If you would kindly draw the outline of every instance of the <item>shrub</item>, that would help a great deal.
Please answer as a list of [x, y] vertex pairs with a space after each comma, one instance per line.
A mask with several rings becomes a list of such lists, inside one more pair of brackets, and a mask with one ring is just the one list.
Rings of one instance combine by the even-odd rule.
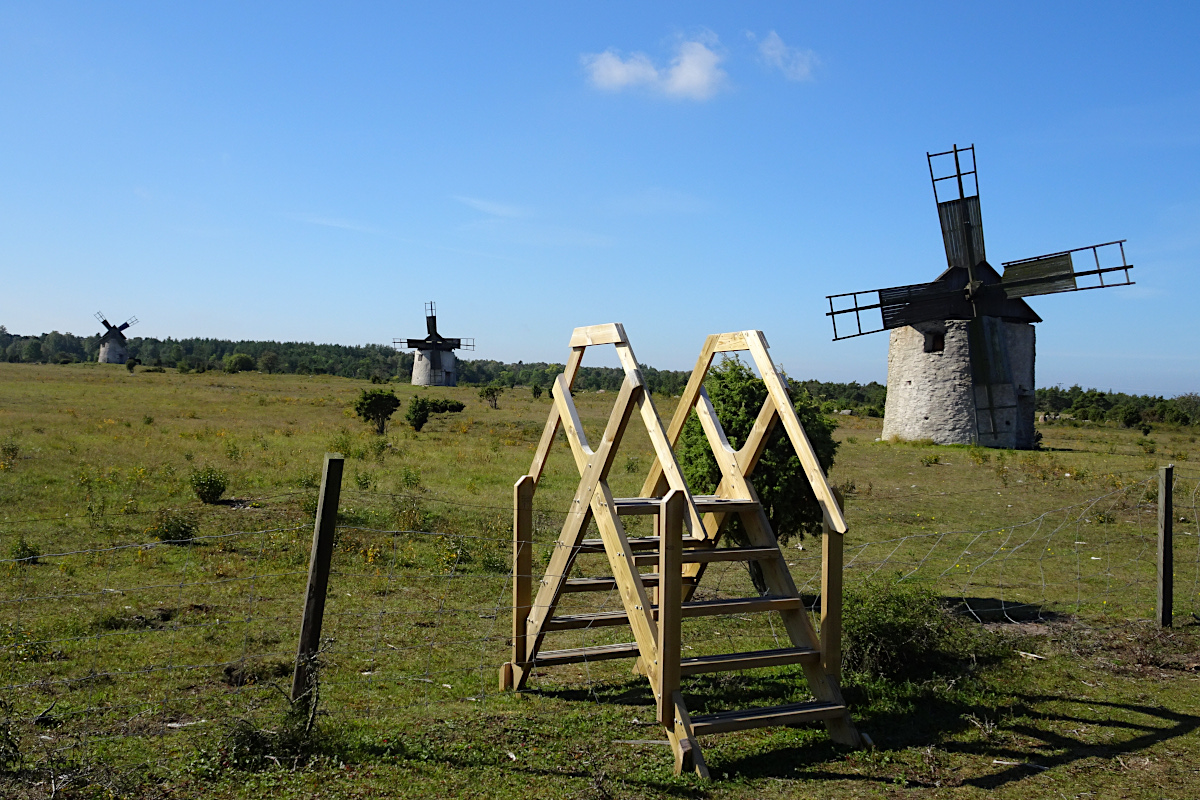
[[442, 399], [431, 399], [428, 401], [430, 413], [459, 413], [465, 409], [465, 404], [459, 401]]
[[23, 534], [20, 534], [16, 542], [11, 545], [9, 553], [10, 558], [16, 561], [20, 561], [26, 564], [37, 564], [42, 553], [37, 547], [28, 543]]
[[0, 470], [12, 468], [19, 455], [20, 447], [13, 439], [9, 438], [0, 444]]
[[531, 391], [533, 399], [536, 400], [540, 399], [543, 393], [543, 387], [539, 384], [535, 384], [531, 387]]
[[414, 396], [410, 401], [405, 417], [406, 422], [417, 432], [421, 430], [428, 420], [430, 412], [430, 402], [427, 398], [419, 396]]
[[488, 404], [492, 409], [498, 409], [498, 401], [503, 392], [503, 387], [493, 385], [480, 388], [479, 393], [479, 398]]
[[954, 615], [944, 607], [938, 594], [929, 586], [901, 580], [896, 576], [872, 578], [845, 591], [843, 626], [845, 638], [843, 665], [846, 672], [864, 677], [894, 680], [921, 680], [957, 673], [978, 659], [999, 658], [1002, 643], [988, 638], [989, 634], [975, 623]]
[[228, 373], [237, 373], [243, 371], [251, 371], [256, 369], [256, 361], [249, 355], [242, 353], [233, 353], [225, 357], [224, 362], [224, 370]]
[[178, 544], [191, 542], [198, 527], [195, 515], [183, 509], [160, 509], [155, 515], [153, 523], [145, 532], [161, 541]]
[[364, 420], [375, 425], [376, 431], [381, 436], [385, 434], [387, 423], [401, 403], [393, 391], [377, 389], [369, 390], [363, 389], [353, 408], [358, 416]]
[[205, 504], [213, 504], [219, 501], [226, 490], [228, 485], [228, 478], [225, 473], [211, 466], [207, 466], [201, 469], [193, 471], [190, 476], [190, 484], [198, 499]]

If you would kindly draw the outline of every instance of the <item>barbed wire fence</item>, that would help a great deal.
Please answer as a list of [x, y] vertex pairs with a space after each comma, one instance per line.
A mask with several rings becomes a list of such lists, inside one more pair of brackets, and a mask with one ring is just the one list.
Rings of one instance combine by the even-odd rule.
[[[223, 732], [237, 719], [259, 719], [281, 706], [297, 665], [297, 644], [313, 550], [309, 524], [49, 553], [0, 560], [0, 760], [60, 784], [99, 762], [161, 764], [199, 750], [220, 751]], [[332, 535], [319, 655], [319, 719], [341, 725], [465, 714], [510, 700], [498, 687], [499, 668], [509, 657], [513, 583], [510, 508], [466, 502], [417, 491], [401, 495], [347, 488]], [[1067, 614], [1109, 621], [1152, 618], [1157, 590], [1158, 480], [1146, 478], [1011, 525], [981, 530], [937, 531], [866, 541], [845, 541], [846, 586], [867, 579], [926, 581], [980, 621], [1044, 620]], [[645, 683], [631, 680], [628, 660], [588, 662], [536, 670], [527, 690], [562, 697], [637, 704], [649, 700]], [[1177, 472], [1172, 481], [1177, 612], [1200, 613], [1200, 479]], [[696, 656], [786, 646], [786, 635], [770, 615], [731, 616], [698, 620], [683, 649]], [[695, 600], [750, 596], [755, 591], [744, 564], [711, 564]], [[820, 601], [820, 553], [788, 546], [784, 553], [806, 600], [814, 609]], [[537, 510], [532, 581], [544, 577], [565, 513]], [[556, 634], [555, 647], [586, 647], [628, 640], [625, 628], [589, 626]], [[620, 611], [619, 595], [614, 590], [564, 595], [557, 613]], [[608, 567], [603, 554], [578, 555], [573, 576], [604, 576]]]

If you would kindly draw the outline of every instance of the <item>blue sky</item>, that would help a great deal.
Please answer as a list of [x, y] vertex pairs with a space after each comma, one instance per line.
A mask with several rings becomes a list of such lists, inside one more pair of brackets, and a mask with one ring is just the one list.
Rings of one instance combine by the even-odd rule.
[[422, 303], [436, 299], [443, 334], [476, 338], [479, 358], [562, 361], [573, 326], [623, 321], [641, 361], [662, 368], [689, 368], [707, 332], [763, 328], [776, 358], [794, 377], [865, 381], [886, 378], [886, 334], [832, 343], [824, 295], [931, 280], [945, 263], [924, 153], [975, 143], [990, 262], [999, 262], [1125, 237], [1137, 286], [1031, 299], [1038, 314], [1038, 381], [1167, 394], [1200, 390], [1200, 277], [1200, 7], [1193, 3], [610, 3], [440, 4], [53, 3], [0, 3], [0, 320], [13, 332], [94, 331], [93, 311], [141, 318], [140, 335], [376, 342], [423, 334]]

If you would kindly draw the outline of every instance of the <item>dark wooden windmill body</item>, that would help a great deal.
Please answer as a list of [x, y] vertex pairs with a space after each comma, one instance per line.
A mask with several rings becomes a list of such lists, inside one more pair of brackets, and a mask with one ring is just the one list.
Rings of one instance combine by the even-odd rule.
[[431, 301], [426, 304], [427, 337], [419, 339], [398, 339], [393, 341], [396, 346], [416, 349], [411, 383], [415, 385], [455, 386], [457, 382], [457, 362], [453, 350], [474, 350], [474, 339], [449, 338], [441, 336], [437, 330], [436, 305]]
[[[884, 437], [1024, 449], [1035, 446], [1034, 323], [1043, 321], [1023, 299], [1030, 296], [1131, 284], [1122, 240], [1005, 263], [1001, 274], [987, 262], [973, 145], [962, 150], [955, 145], [951, 151], [927, 154], [948, 267], [932, 282], [828, 296], [835, 340], [891, 330]], [[1076, 270], [1075, 254], [1083, 254], [1096, 265]]]

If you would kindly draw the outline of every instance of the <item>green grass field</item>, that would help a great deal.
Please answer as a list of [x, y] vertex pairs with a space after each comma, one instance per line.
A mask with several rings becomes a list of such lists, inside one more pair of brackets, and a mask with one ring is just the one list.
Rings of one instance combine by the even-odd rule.
[[[417, 392], [464, 401], [465, 412], [435, 416], [419, 435], [396, 420], [382, 440], [348, 410], [366, 382], [324, 376], [128, 373], [118, 366], [0, 364], [0, 560], [0, 717], [12, 721], [0, 746], [0, 792], [16, 797], [196, 797], [321, 796], [814, 797], [1002, 796], [1193, 797], [1200, 795], [1198, 573], [1196, 429], [1123, 430], [1095, 424], [1042, 426], [1043, 452], [1019, 453], [879, 441], [880, 420], [839, 417], [839, 454], [830, 479], [847, 494], [846, 581], [851, 587], [872, 574], [922, 581], [984, 622], [972, 623], [990, 643], [972, 670], [917, 684], [845, 678], [855, 717], [878, 748], [855, 752], [829, 744], [822, 728], [787, 728], [711, 736], [704, 749], [716, 781], [675, 778], [653, 716], [649, 689], [624, 660], [545, 670], [520, 698], [496, 692], [496, 670], [507, 654], [512, 485], [527, 469], [551, 403], [523, 389], [507, 391], [493, 410], [468, 389], [393, 387], [404, 402]], [[269, 752], [263, 769], [234, 769], [221, 756], [240, 718], [279, 735], [299, 622], [320, 464], [328, 450], [347, 456], [329, 602], [316, 742], [303, 760]], [[694, 711], [804, 700], [807, 688], [797, 670], [696, 678], [684, 690]], [[1176, 629], [1154, 628], [1157, 466], [1176, 463]], [[564, 443], [557, 447], [535, 499], [536, 573], [543, 565], [579, 478]], [[683, 636], [690, 655], [772, 646], [778, 632], [761, 617], [688, 621]], [[610, 481], [617, 496], [636, 494], [653, 458], [648, 441], [635, 419], [623, 444]], [[810, 596], [819, 590], [820, 543], [809, 539], [787, 549], [796, 580]], [[163, 508], [185, 508], [197, 522], [194, 541], [162, 544], [155, 533]], [[230, 476], [223, 503], [202, 507], [191, 490], [191, 472], [210, 465]], [[752, 594], [745, 572], [729, 564], [708, 574], [703, 591], [714, 597]], [[582, 392], [575, 399], [590, 436], [598, 437], [615, 396]], [[610, 628], [557, 635], [553, 647], [625, 641], [629, 632]], [[619, 607], [615, 596], [576, 596], [569, 603]], [[579, 562], [584, 574], [605, 575], [603, 555]], [[655, 396], [660, 415], [669, 419], [675, 400]]]

